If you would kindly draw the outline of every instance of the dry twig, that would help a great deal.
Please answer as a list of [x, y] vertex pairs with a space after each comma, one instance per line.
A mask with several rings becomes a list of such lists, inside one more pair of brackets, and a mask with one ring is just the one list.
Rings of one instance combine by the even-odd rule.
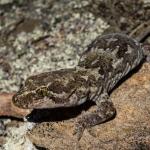
[[22, 109], [17, 107], [12, 104], [12, 101], [13, 93], [1, 93], [0, 96], [0, 116], [7, 116], [19, 118], [22, 118], [31, 112], [31, 110], [29, 109]]

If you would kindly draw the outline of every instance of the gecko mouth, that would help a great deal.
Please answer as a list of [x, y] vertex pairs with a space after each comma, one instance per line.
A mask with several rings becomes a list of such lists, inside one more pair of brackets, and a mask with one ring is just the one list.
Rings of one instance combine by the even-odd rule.
[[35, 96], [30, 94], [30, 96], [28, 95], [19, 95], [15, 94], [12, 99], [13, 104], [18, 107], [24, 109], [41, 109], [54, 108], [63, 107], [67, 107], [71, 106], [67, 103], [57, 103], [52, 99], [48, 97], [45, 96], [44, 98], [40, 98], [34, 97]]

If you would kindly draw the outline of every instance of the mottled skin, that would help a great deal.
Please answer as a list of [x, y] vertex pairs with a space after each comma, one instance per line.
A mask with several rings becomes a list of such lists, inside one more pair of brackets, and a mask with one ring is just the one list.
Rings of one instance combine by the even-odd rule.
[[66, 69], [50, 72], [43, 73], [33, 76], [29, 77], [26, 81], [24, 86], [16, 94], [13, 98], [13, 103], [17, 106], [23, 108], [36, 108], [40, 109], [44, 108], [67, 107], [79, 105], [87, 100], [92, 101], [96, 103], [94, 111], [90, 113], [88, 112], [78, 119], [75, 126], [75, 130], [74, 134], [77, 134], [78, 139], [80, 139], [85, 128], [87, 128], [99, 124], [108, 120], [113, 117], [116, 111], [110, 98], [109, 97], [109, 93], [118, 82], [121, 79], [130, 71], [138, 65], [145, 57], [141, 45], [136, 41], [125, 35], [119, 34], [110, 34], [98, 37], [89, 45], [87, 49], [82, 55], [77, 66], [71, 69]]

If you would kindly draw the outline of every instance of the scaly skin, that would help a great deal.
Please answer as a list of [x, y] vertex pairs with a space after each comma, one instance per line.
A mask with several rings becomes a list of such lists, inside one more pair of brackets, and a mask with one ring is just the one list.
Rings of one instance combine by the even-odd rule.
[[66, 69], [50, 72], [43, 73], [33, 76], [29, 77], [26, 81], [24, 86], [14, 96], [12, 102], [17, 106], [25, 109], [28, 108], [36, 108], [40, 109], [44, 108], [67, 107], [79, 105], [83, 103], [88, 100], [90, 101], [94, 101], [96, 105], [94, 111], [90, 113], [88, 112], [77, 120], [75, 127], [74, 134], [77, 134], [78, 141], [81, 137], [84, 129], [101, 123], [106, 121], [113, 117], [116, 111], [110, 98], [109, 97], [109, 93], [119, 81], [133, 69], [145, 58], [143, 48], [142, 50], [141, 44], [126, 35], [114, 33], [98, 37], [89, 45], [87, 49], [82, 55], [77, 66], [71, 69]]

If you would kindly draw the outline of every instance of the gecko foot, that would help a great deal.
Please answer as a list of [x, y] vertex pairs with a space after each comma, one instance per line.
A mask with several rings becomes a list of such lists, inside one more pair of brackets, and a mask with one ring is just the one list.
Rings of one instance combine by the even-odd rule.
[[73, 132], [73, 135], [75, 135], [78, 141], [80, 140], [82, 136], [85, 129], [85, 128], [82, 124], [81, 125], [78, 121], [75, 126], [75, 128]]
[[97, 125], [106, 121], [110, 119], [115, 115], [116, 111], [116, 110], [113, 105], [113, 104], [109, 98], [108, 95], [107, 97], [106, 95], [104, 99], [104, 95], [101, 100], [96, 101], [96, 104], [98, 104], [92, 107], [94, 107], [94, 111], [81, 116], [78, 120], [75, 126], [74, 135], [76, 135], [78, 141], [79, 140], [80, 140], [84, 131], [85, 128], [89, 128], [93, 126]]

